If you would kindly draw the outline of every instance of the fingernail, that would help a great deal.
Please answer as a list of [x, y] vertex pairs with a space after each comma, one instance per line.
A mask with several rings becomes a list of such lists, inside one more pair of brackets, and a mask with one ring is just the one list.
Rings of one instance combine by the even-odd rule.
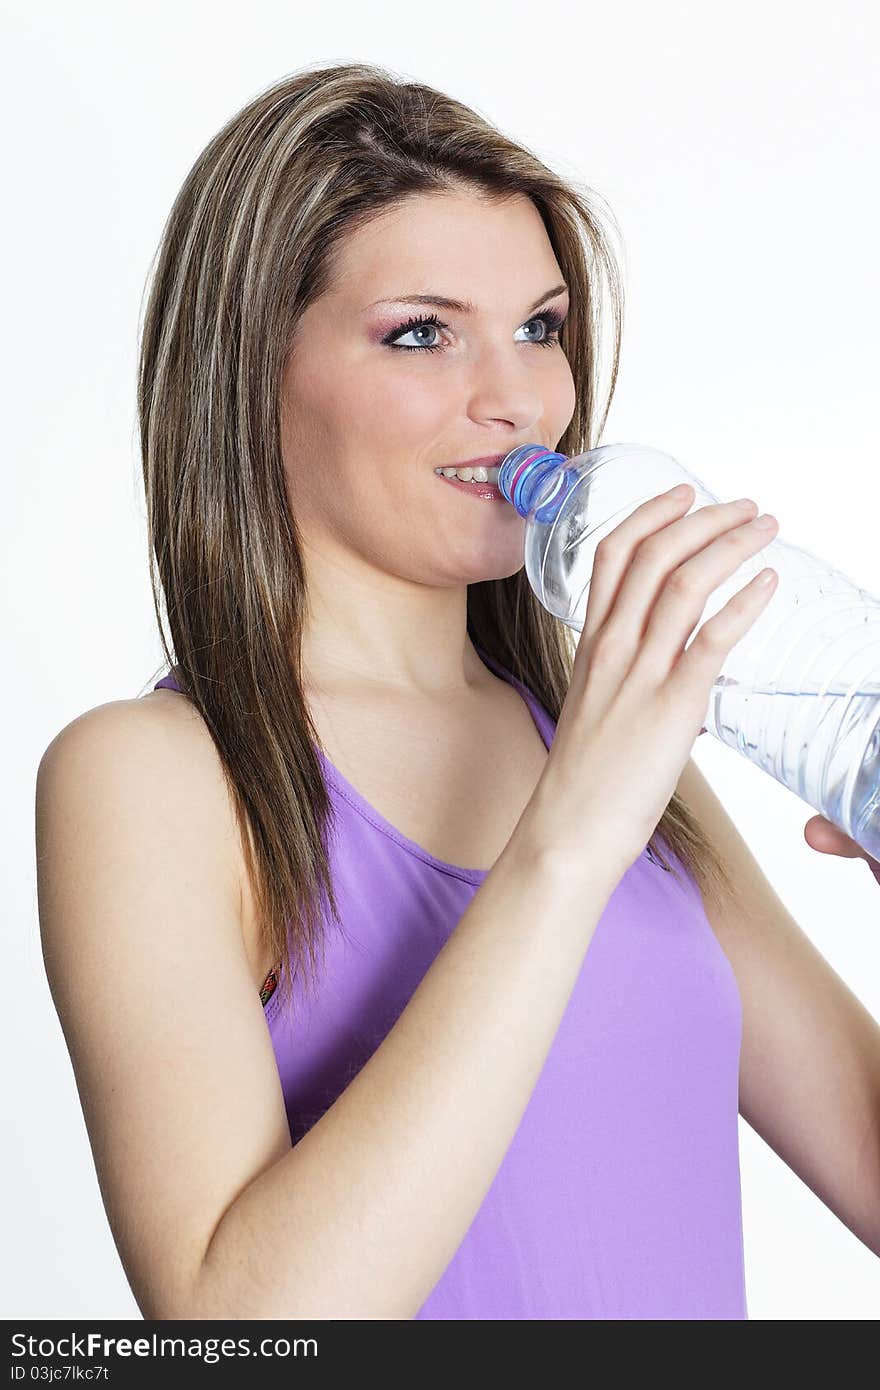
[[752, 499], [746, 498], [742, 498], [735, 501], [732, 505], [744, 510], [751, 510], [756, 504]]

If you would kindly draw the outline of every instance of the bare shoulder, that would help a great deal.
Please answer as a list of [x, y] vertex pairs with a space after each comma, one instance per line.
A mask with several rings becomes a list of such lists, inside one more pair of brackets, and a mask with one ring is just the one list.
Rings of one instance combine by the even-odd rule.
[[190, 700], [174, 691], [164, 689], [136, 698], [113, 700], [85, 711], [64, 726], [48, 745], [43, 756], [44, 760], [55, 756], [59, 749], [80, 748], [100, 755], [105, 747], [117, 748], [119, 741], [131, 742], [133, 754], [141, 751], [149, 744], [153, 753], [190, 751], [195, 764], [219, 762], [213, 742], [203, 720]]
[[244, 931], [245, 876], [244, 858], [234, 805], [217, 749], [201, 716], [189, 700], [175, 691], [159, 690], [138, 698], [111, 701], [79, 714], [56, 734], [42, 755], [38, 777], [45, 790], [68, 788], [75, 799], [77, 787], [85, 792], [123, 783], [150, 808], [150, 819], [160, 837], [163, 823], [171, 830], [179, 813], [184, 813], [205, 858], [210, 858], [218, 890], [235, 906]]

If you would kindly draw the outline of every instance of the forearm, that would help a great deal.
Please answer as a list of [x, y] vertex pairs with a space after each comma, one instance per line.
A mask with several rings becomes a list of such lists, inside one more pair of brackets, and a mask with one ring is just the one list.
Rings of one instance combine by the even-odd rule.
[[513, 837], [384, 1040], [332, 1106], [285, 1156], [250, 1184], [224, 1215], [211, 1240], [200, 1275], [192, 1317], [219, 1318], [412, 1319], [441, 1276], [472, 1223], [515, 1134], [563, 1016], [586, 951], [614, 884], [597, 861], [594, 873], [583, 862], [574, 876], [538, 857], [518, 857]]

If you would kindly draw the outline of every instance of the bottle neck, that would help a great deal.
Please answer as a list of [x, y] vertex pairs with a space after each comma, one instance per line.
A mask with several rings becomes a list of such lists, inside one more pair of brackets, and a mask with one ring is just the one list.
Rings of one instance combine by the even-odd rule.
[[[567, 456], [539, 445], [528, 444], [519, 447], [507, 455], [499, 469], [498, 486], [503, 495], [514, 507], [520, 516], [527, 517], [535, 504], [537, 497], [545, 490], [547, 495], [542, 497], [542, 506], [551, 502], [557, 493], [565, 487], [565, 472], [562, 467], [567, 461]], [[551, 490], [546, 489], [545, 480], [554, 473], [558, 473], [557, 486]]]

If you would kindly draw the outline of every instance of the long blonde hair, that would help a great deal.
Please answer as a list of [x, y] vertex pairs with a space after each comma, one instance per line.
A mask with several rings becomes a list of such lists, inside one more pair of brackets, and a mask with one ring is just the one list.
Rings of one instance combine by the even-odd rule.
[[[409, 195], [465, 189], [502, 199], [524, 194], [535, 204], [571, 292], [571, 308], [560, 335], [576, 387], [576, 411], [556, 448], [570, 456], [596, 446], [604, 427], [618, 374], [624, 297], [615, 257], [594, 194], [563, 179], [469, 107], [441, 92], [360, 62], [299, 69], [251, 100], [211, 139], [188, 173], [170, 211], [153, 264], [140, 342], [138, 408], [154, 608], [167, 661], [211, 732], [233, 800], [263, 940], [280, 966], [279, 986], [290, 1002], [293, 974], [312, 992], [318, 980], [328, 912], [340, 923], [326, 847], [334, 811], [316, 750], [319, 739], [302, 692], [299, 655], [306, 592], [299, 536], [285, 491], [279, 429], [281, 381], [299, 315], [332, 284], [333, 256], [341, 238]], [[512, 576], [468, 585], [467, 626], [470, 639], [530, 688], [556, 721], [567, 693], [576, 643], [571, 631], [538, 603], [523, 569]], [[648, 849], [672, 873], [661, 839], [707, 893], [734, 891], [721, 859], [680, 797], [672, 796]], [[599, 413], [601, 336], [607, 301], [613, 331], [608, 399]], [[170, 647], [163, 626], [159, 589], [165, 598]]]

